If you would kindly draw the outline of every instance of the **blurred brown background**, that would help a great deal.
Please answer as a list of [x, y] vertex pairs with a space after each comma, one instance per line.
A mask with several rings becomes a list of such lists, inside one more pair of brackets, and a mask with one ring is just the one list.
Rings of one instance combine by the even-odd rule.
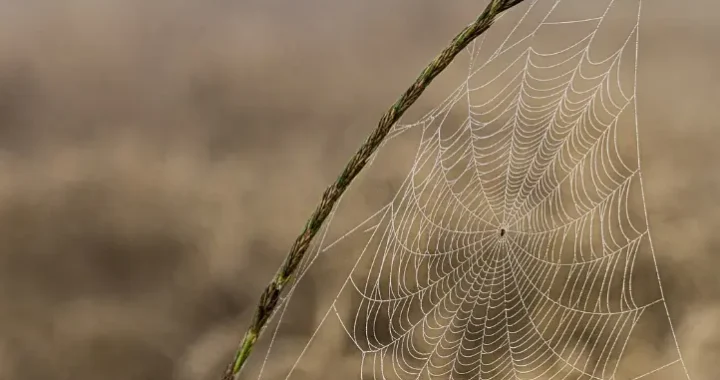
[[[0, 0], [0, 379], [27, 380], [138, 379], [212, 379], [220, 371], [241, 334], [260, 289], [269, 279], [322, 192], [387, 107], [446, 42], [481, 10], [485, 2], [465, 0], [336, 1], [164, 0]], [[641, 29], [639, 93], [641, 141], [651, 227], [671, 313], [693, 378], [716, 379], [720, 374], [712, 359], [720, 356], [720, 281], [714, 269], [720, 266], [719, 207], [720, 176], [716, 175], [720, 87], [720, 17], [714, 1], [644, 1]], [[421, 105], [436, 104], [443, 92], [422, 98]], [[303, 294], [311, 306], [313, 294]]]

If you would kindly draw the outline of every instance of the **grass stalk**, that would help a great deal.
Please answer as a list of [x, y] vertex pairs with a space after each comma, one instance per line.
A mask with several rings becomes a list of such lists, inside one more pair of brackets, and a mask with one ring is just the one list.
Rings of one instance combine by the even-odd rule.
[[278, 272], [263, 291], [250, 324], [231, 362], [223, 375], [222, 380], [236, 380], [248, 359], [256, 342], [276, 310], [284, 290], [289, 285], [312, 240], [319, 230], [339, 199], [351, 183], [364, 167], [389, 133], [392, 127], [415, 102], [436, 77], [441, 73], [468, 44], [489, 29], [499, 15], [525, 0], [492, 0], [474, 22], [464, 28], [436, 58], [430, 62], [413, 83], [382, 116], [376, 128], [346, 165], [339, 177], [324, 192], [320, 202], [306, 224], [304, 230], [296, 239]]

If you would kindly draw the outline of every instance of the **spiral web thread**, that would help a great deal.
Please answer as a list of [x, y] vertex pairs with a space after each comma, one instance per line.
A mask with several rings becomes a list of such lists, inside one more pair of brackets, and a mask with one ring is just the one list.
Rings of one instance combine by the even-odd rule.
[[[636, 102], [636, 78], [640, 0], [535, 0], [503, 17], [500, 24], [467, 48], [468, 70], [466, 80], [441, 104], [414, 123], [396, 124], [389, 139], [395, 139], [409, 131], [419, 131], [416, 156], [406, 178], [389, 203], [337, 241], [328, 239], [335, 212], [302, 267], [299, 283], [312, 265], [337, 243], [358, 235], [366, 247], [355, 252], [356, 261], [315, 333], [334, 317], [361, 357], [359, 377], [365, 379], [689, 379], [669, 317], [649, 235], [640, 168]], [[634, 333], [654, 314], [651, 324], [669, 337], [672, 355], [660, 355], [656, 362], [635, 365], [623, 362], [640, 338]], [[637, 285], [640, 262], [649, 263], [652, 275]], [[282, 322], [277, 324], [260, 374], [262, 378]], [[339, 305], [347, 298], [354, 301], [349, 318]], [[292, 318], [285, 312], [293, 287], [276, 319]], [[305, 353], [304, 349], [286, 378], [292, 378]]]

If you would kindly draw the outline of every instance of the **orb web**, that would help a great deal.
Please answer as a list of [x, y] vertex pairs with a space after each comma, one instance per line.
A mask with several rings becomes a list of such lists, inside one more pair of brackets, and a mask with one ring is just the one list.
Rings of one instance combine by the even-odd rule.
[[[662, 289], [649, 234], [640, 167], [636, 103], [639, 0], [535, 0], [502, 16], [489, 32], [472, 43], [464, 54], [466, 76], [445, 100], [415, 122], [395, 125], [387, 141], [394, 141], [415, 133], [413, 158], [404, 178], [387, 202], [363, 222], [331, 239], [345, 200], [337, 207], [301, 267], [300, 285], [312, 267], [329, 255], [350, 255], [352, 263], [338, 281], [322, 280], [324, 288], [336, 283], [337, 291], [287, 372], [273, 377], [294, 378], [307, 361], [308, 352], [328, 325], [351, 344], [344, 357], [355, 354], [357, 379], [614, 379], [689, 378], [677, 344]], [[662, 330], [671, 349], [653, 361], [631, 361], [627, 356], [645, 343], [640, 332]], [[259, 368], [259, 378], [267, 378], [283, 324], [294, 317], [286, 311], [297, 285], [288, 294], [269, 334], [269, 344]], [[329, 253], [335, 246], [353, 240], [338, 252]], [[379, 154], [394, 154], [385, 144]]]

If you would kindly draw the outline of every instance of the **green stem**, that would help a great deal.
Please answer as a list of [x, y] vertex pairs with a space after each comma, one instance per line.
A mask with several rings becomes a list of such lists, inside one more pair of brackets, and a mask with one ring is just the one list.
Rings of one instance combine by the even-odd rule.
[[253, 333], [252, 331], [248, 331], [245, 337], [242, 342], [242, 344], [238, 353], [237, 359], [234, 364], [232, 370], [234, 373], [238, 373], [241, 369], [242, 365], [248, 358], [257, 339], [257, 334]]
[[244, 366], [264, 328], [276, 310], [283, 291], [287, 285], [291, 283], [296, 270], [305, 255], [311, 241], [317, 233], [337, 202], [353, 180], [366, 165], [372, 154], [376, 151], [388, 134], [393, 126], [405, 112], [421, 95], [430, 84], [453, 60], [467, 45], [487, 30], [493, 23], [498, 15], [525, 0], [491, 0], [481, 15], [471, 24], [463, 29], [439, 55], [424, 69], [416, 80], [386, 112], [381, 118], [376, 128], [348, 163], [335, 182], [326, 189], [319, 204], [311, 216], [302, 232], [297, 238], [278, 272], [262, 293], [253, 318], [237, 351], [232, 362], [227, 368], [222, 380], [235, 380]]

